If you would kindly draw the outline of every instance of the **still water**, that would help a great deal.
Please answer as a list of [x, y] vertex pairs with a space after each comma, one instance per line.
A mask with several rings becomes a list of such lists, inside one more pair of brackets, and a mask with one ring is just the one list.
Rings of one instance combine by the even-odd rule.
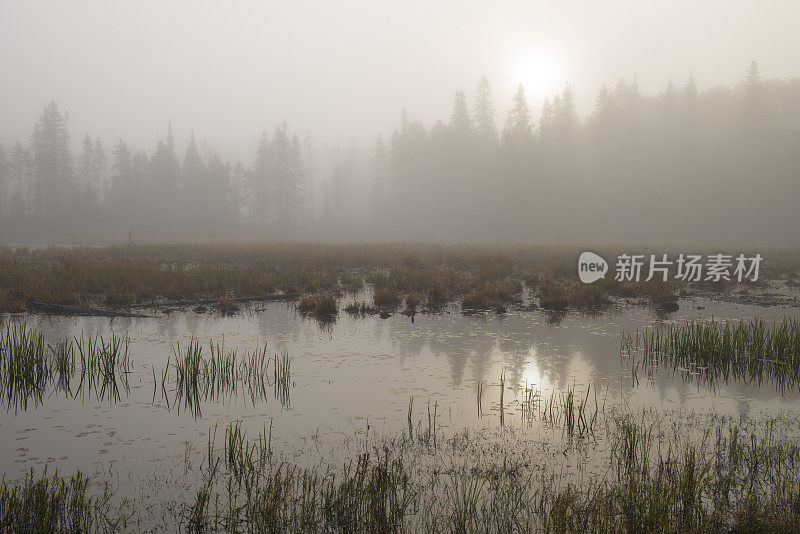
[[[542, 427], [524, 414], [523, 401], [528, 391], [544, 400], [571, 387], [595, 409], [614, 406], [632, 411], [647, 409], [652, 413], [697, 413], [755, 419], [800, 414], [800, 395], [794, 390], [781, 392], [770, 384], [753, 385], [722, 377], [712, 385], [701, 381], [691, 370], [663, 367], [650, 374], [632, 371], [633, 365], [620, 352], [622, 334], [662, 323], [693, 318], [742, 320], [759, 316], [769, 321], [797, 315], [797, 309], [727, 304], [698, 299], [681, 301], [680, 311], [665, 317], [646, 307], [619, 307], [598, 315], [572, 313], [557, 318], [537, 310], [466, 316], [453, 309], [434, 314], [353, 317], [341, 312], [336, 322], [324, 324], [296, 312], [294, 304], [278, 302], [253, 304], [230, 316], [186, 310], [167, 313], [153, 309], [149, 318], [5, 317], [6, 321], [25, 321], [28, 327], [43, 332], [48, 343], [74, 337], [127, 335], [133, 367], [117, 397], [71, 386], [71, 395], [54, 387], [24, 409], [5, 403], [0, 418], [0, 468], [8, 481], [16, 481], [32, 469], [39, 472], [45, 465], [67, 475], [78, 470], [116, 482], [124, 496], [139, 493], [156, 478], [168, 479], [187, 470], [188, 458], [206, 448], [210, 434], [238, 419], [248, 436], [270, 431], [273, 448], [302, 462], [310, 448], [320, 452], [360, 436], [400, 433], [408, 429], [410, 403], [412, 425], [427, 425], [431, 411], [441, 433], [508, 427], [538, 438]], [[162, 376], [179, 345], [183, 349], [192, 339], [199, 339], [207, 356], [209, 341], [221, 342], [243, 359], [266, 345], [269, 356], [288, 354], [292, 364], [288, 397], [238, 386], [200, 402], [198, 411], [188, 410], [178, 398], [171, 369], [162, 387]], [[501, 375], [505, 373], [505, 388], [500, 406]], [[478, 401], [479, 383], [484, 392]]]

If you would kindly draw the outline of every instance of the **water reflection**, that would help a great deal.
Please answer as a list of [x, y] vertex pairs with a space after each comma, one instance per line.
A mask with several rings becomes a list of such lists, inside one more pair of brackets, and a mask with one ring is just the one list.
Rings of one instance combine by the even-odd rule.
[[[697, 382], [695, 393], [740, 395], [746, 398], [766, 400], [783, 393], [772, 384], [731, 375], [715, 381], [705, 370], [696, 371], [644, 365], [640, 374], [631, 371], [639, 369], [619, 360], [620, 333], [665, 321], [647, 309], [614, 310], [603, 315], [567, 313], [554, 322], [551, 314], [540, 312], [512, 312], [499, 316], [492, 314], [464, 316], [451, 309], [439, 314], [418, 314], [413, 318], [398, 313], [384, 320], [377, 316], [353, 317], [341, 313], [336, 323], [322, 323], [297, 313], [292, 304], [278, 302], [246, 307], [235, 317], [174, 311], [154, 319], [136, 318], [77, 318], [33, 317], [29, 319], [52, 340], [99, 333], [128, 332], [132, 340], [132, 351], [146, 363], [148, 369], [163, 369], [175, 344], [192, 338], [217, 339], [224, 336], [240, 346], [267, 343], [274, 352], [288, 351], [299, 365], [299, 369], [308, 368], [316, 378], [338, 373], [344, 362], [352, 375], [375, 382], [426, 383], [426, 388], [438, 393], [474, 387], [476, 383], [497, 383], [500, 369], [506, 369], [508, 385], [519, 392], [532, 383], [561, 389], [573, 383], [618, 381], [627, 391], [648, 388], [661, 393], [680, 384]], [[707, 317], [765, 315], [765, 309], [754, 310], [732, 305], [718, 305], [706, 302], [701, 312]], [[686, 305], [674, 316], [675, 320], [699, 315], [696, 308]], [[786, 309], [766, 310], [767, 316], [782, 317]], [[445, 364], [448, 379], [441, 381], [441, 364]], [[418, 376], [407, 376], [409, 363]], [[347, 397], [355, 393], [343, 390], [336, 395]]]
[[[96, 460], [97, 450], [108, 451], [109, 458], [156, 458], [192, 442], [203, 446], [210, 428], [239, 419], [249, 432], [259, 432], [265, 423], [274, 422], [276, 444], [292, 444], [312, 436], [316, 439], [366, 432], [366, 427], [406, 430], [409, 423], [426, 427], [428, 403], [442, 429], [500, 425], [500, 396], [503, 391], [503, 424], [531, 427], [544, 399], [562, 399], [571, 389], [579, 401], [590, 386], [601, 404], [614, 403], [635, 408], [676, 406], [749, 415], [764, 409], [782, 410], [799, 399], [796, 391], [782, 393], [768, 384], [734, 379], [712, 383], [662, 365], [634, 376], [628, 363], [620, 358], [620, 334], [665, 321], [646, 308], [630, 308], [596, 316], [572, 313], [560, 316], [558, 322], [541, 310], [465, 316], [453, 308], [437, 314], [419, 313], [413, 318], [397, 313], [384, 320], [374, 314], [356, 318], [342, 313], [335, 323], [324, 324], [296, 313], [293, 304], [277, 302], [244, 306], [236, 316], [188, 311], [157, 312], [158, 318], [27, 317], [28, 327], [42, 331], [48, 344], [75, 337], [127, 335], [132, 365], [127, 374], [117, 376], [117, 395], [100, 380], [79, 387], [80, 364], [67, 388], [56, 386], [26, 409], [0, 416], [0, 447], [13, 452], [24, 444], [28, 456], [7, 455], [0, 463], [4, 473], [25, 473], [34, 459], [51, 457], [53, 445], [84, 469]], [[272, 363], [266, 371], [267, 381], [262, 386], [205, 387], [201, 372], [197, 389], [175, 387], [175, 347], [196, 340], [204, 346], [224, 340], [226, 350], [236, 351], [240, 362], [265, 346], [270, 359], [285, 353], [291, 359], [290, 382], [276, 388]], [[757, 308], [698, 301], [694, 307], [687, 301], [668, 321], [694, 317], [740, 318], [761, 315], [768, 321], [798, 310]], [[409, 415], [410, 397], [416, 400]]]

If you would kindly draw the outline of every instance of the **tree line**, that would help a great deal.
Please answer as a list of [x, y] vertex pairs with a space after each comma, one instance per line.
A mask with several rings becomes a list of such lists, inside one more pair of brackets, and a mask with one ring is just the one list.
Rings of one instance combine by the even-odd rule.
[[716, 87], [700, 92], [692, 76], [678, 88], [671, 82], [657, 95], [642, 95], [635, 79], [599, 89], [592, 114], [580, 119], [569, 86], [534, 110], [520, 85], [512, 97], [506, 117], [498, 117], [489, 80], [482, 77], [470, 95], [456, 90], [448, 117], [428, 126], [402, 112], [399, 123], [390, 136], [378, 135], [371, 150], [362, 153], [354, 146], [322, 173], [322, 187], [315, 192], [311, 178], [312, 144], [281, 125], [262, 135], [251, 163], [226, 162], [211, 148], [200, 148], [192, 134], [180, 155], [170, 125], [151, 153], [132, 150], [123, 139], [108, 147], [99, 139], [86, 135], [77, 154], [70, 152], [71, 139], [64, 115], [55, 103], [46, 104], [27, 141], [0, 148], [0, 241], [87, 239], [121, 241], [134, 231], [138, 239], [224, 238], [262, 239], [329, 238], [569, 242], [723, 242], [800, 244], [794, 229], [800, 220], [800, 80], [764, 80], [754, 61], [736, 87]]

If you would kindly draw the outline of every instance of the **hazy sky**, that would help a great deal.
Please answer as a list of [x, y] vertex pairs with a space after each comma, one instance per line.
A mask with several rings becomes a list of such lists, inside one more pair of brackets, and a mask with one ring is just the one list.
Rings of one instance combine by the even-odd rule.
[[454, 90], [462, 87], [469, 95], [484, 72], [492, 81], [501, 126], [514, 88], [521, 80], [526, 86], [537, 117], [541, 100], [570, 83], [576, 93], [580, 114], [590, 111], [599, 86], [636, 75], [644, 93], [659, 92], [670, 78], [679, 87], [693, 70], [700, 88], [739, 82], [750, 60], [757, 59], [765, 77], [789, 78], [800, 74], [800, 2], [796, 0], [764, 1], [535, 1], [316, 1], [70, 1], [0, 0], [0, 144], [27, 137], [44, 103], [55, 99], [68, 114], [75, 144], [88, 131], [110, 143], [123, 135], [133, 147], [150, 150], [170, 119], [182, 145], [191, 130], [227, 157], [250, 162], [259, 133], [285, 120], [298, 133], [310, 132], [318, 144], [370, 143], [379, 130], [389, 135], [404, 105], [410, 116], [430, 123], [437, 118], [447, 118]]

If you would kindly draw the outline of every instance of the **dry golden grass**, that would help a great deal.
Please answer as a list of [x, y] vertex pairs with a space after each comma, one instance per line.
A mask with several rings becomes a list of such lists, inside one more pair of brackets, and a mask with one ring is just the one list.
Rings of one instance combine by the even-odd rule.
[[[483, 245], [385, 244], [353, 244], [273, 243], [269, 244], [152, 245], [81, 248], [72, 249], [56, 248], [35, 251], [0, 249], [0, 311], [22, 311], [29, 302], [114, 307], [185, 301], [256, 298], [307, 293], [357, 294], [367, 281], [379, 293], [398, 296], [397, 305], [389, 302], [377, 306], [397, 306], [410, 295], [421, 295], [428, 308], [434, 309], [466, 297], [467, 305], [503, 306], [519, 301], [523, 282], [536, 292], [544, 308], [603, 307], [611, 296], [649, 298], [656, 306], [674, 302], [677, 289], [670, 283], [620, 283], [613, 280], [613, 273], [590, 287], [577, 283], [576, 262], [581, 248]], [[761, 276], [800, 276], [800, 251], [760, 251], [765, 259]], [[598, 251], [606, 258], [614, 257], [616, 250]]]

